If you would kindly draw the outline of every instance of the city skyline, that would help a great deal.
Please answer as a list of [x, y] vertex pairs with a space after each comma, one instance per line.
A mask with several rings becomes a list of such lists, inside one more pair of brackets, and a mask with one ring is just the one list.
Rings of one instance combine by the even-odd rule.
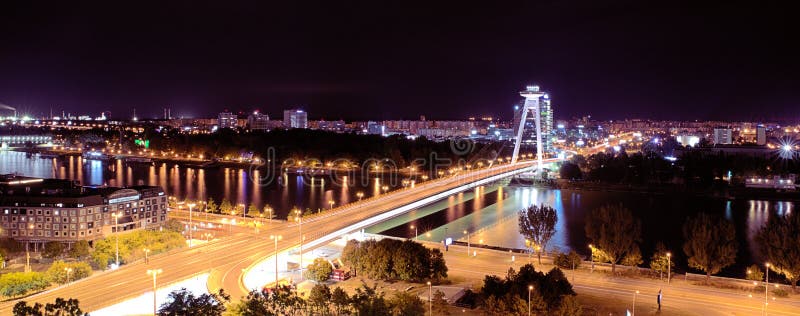
[[223, 8], [200, 4], [120, 8], [87, 4], [10, 4], [2, 14], [0, 65], [6, 75], [0, 78], [0, 101], [35, 115], [62, 111], [96, 113], [109, 110], [114, 117], [128, 117], [134, 107], [140, 117], [160, 117], [164, 107], [172, 108], [172, 117], [210, 117], [226, 108], [233, 111], [258, 109], [272, 115], [288, 108], [304, 108], [315, 118], [336, 119], [453, 118], [488, 115], [511, 118], [519, 88], [536, 83], [550, 91], [559, 118], [591, 115], [599, 119], [766, 120], [799, 118], [795, 75], [799, 67], [788, 11], [776, 6], [751, 6], [738, 3], [668, 3], [656, 5], [624, 1], [610, 5], [578, 1], [568, 4], [492, 4], [485, 7], [439, 4], [398, 8], [364, 5], [340, 6], [333, 4], [305, 7], [275, 7], [260, 3]]

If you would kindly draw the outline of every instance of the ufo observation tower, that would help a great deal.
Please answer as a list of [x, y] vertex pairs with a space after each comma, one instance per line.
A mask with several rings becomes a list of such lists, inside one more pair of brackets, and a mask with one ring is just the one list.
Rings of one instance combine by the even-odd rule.
[[526, 90], [520, 92], [520, 95], [524, 97], [525, 99], [522, 110], [518, 129], [516, 132], [516, 138], [512, 158], [512, 163], [516, 163], [518, 159], [518, 155], [528, 113], [532, 111], [535, 119], [536, 131], [537, 165], [537, 173], [541, 172], [543, 163], [543, 151], [541, 117], [540, 104], [541, 98], [547, 94], [541, 90], [538, 85], [526, 86]]

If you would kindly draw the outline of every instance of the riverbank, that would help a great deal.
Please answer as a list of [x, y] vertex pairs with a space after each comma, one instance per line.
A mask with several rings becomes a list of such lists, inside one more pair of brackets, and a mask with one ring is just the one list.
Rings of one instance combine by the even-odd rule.
[[560, 179], [550, 184], [535, 183], [535, 185], [547, 188], [556, 189], [580, 191], [590, 191], [613, 192], [635, 193], [653, 195], [663, 195], [678, 194], [699, 197], [712, 198], [716, 198], [728, 200], [755, 200], [778, 201], [790, 201], [795, 202], [800, 201], [800, 191], [780, 191], [768, 189], [759, 189], [740, 187], [733, 187], [699, 188], [682, 185], [667, 184], [651, 185], [613, 184], [599, 182], [579, 181], [573, 181]]

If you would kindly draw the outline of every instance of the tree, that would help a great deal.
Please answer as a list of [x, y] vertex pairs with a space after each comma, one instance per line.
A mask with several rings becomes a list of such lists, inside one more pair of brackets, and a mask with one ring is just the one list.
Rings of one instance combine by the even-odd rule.
[[362, 282], [362, 287], [356, 288], [355, 292], [351, 298], [351, 302], [358, 315], [385, 315], [389, 314], [389, 307], [384, 297], [384, 293], [376, 290], [378, 284], [374, 284], [371, 288]]
[[205, 211], [209, 213], [217, 213], [218, 209], [218, 207], [213, 198], [209, 197], [205, 205]]
[[445, 294], [441, 290], [436, 290], [432, 296], [432, 300], [431, 304], [432, 304], [433, 315], [450, 315], [449, 308], [450, 304], [447, 301]]
[[71, 257], [75, 258], [80, 260], [81, 259], [90, 255], [90, 247], [88, 241], [84, 240], [80, 240], [78, 241], [72, 245], [72, 247], [69, 252]]
[[737, 249], [737, 244], [735, 238], [735, 228], [731, 222], [719, 218], [715, 218], [705, 213], [701, 213], [696, 216], [688, 219], [683, 228], [683, 232], [685, 240], [683, 249], [688, 259], [689, 266], [706, 272], [706, 283], [710, 282], [710, 276], [717, 273], [723, 268], [733, 264], [735, 260]]
[[612, 264], [612, 273], [615, 273], [616, 264], [625, 257], [638, 251], [638, 244], [641, 234], [641, 226], [640, 221], [634, 218], [630, 211], [620, 204], [618, 205], [607, 205], [594, 210], [589, 215], [586, 220], [585, 232], [587, 236], [592, 242], [594, 247], [605, 255], [605, 259]]
[[568, 162], [564, 162], [566, 163], [562, 164], [559, 170], [559, 174], [562, 179], [566, 179], [570, 180], [579, 179], [581, 178], [581, 171], [578, 165], [574, 163]]
[[[410, 316], [421, 316], [425, 315], [426, 311], [424, 302], [416, 295], [408, 292], [396, 292], [387, 302], [390, 307], [390, 315], [401, 316], [409, 315]], [[437, 313], [435, 315], [443, 315]]]
[[[13, 315], [16, 316], [84, 316], [82, 315], [88, 316], [89, 314], [82, 311], [79, 306], [79, 301], [76, 299], [64, 299], [59, 297], [55, 299], [55, 303], [48, 303], [44, 306], [40, 303], [36, 303], [30, 307], [25, 301], [21, 301], [15, 304], [13, 308]], [[41, 310], [44, 307], [44, 311]]]
[[327, 285], [321, 284], [316, 284], [311, 290], [308, 297], [308, 300], [313, 310], [314, 314], [320, 314], [322, 315], [327, 314], [328, 308], [328, 304], [331, 300], [332, 293], [330, 289]]
[[438, 281], [447, 278], [447, 274], [448, 270], [444, 257], [443, 253], [438, 249], [430, 249], [430, 278], [435, 281]]
[[764, 273], [760, 268], [758, 265], [754, 264], [749, 267], [748, 266], [746, 277], [747, 280], [756, 281], [760, 281], [764, 280]]
[[230, 201], [226, 199], [223, 199], [219, 207], [219, 209], [220, 213], [225, 214], [231, 214], [231, 213], [234, 209], [234, 208]]
[[342, 288], [338, 287], [332, 291], [331, 296], [330, 302], [332, 303], [333, 310], [336, 315], [341, 315], [347, 313], [349, 310], [350, 298], [346, 292]]
[[168, 296], [168, 301], [164, 303], [158, 308], [158, 316], [200, 315], [201, 316], [213, 316], [222, 315], [226, 311], [225, 304], [230, 301], [230, 296], [225, 293], [222, 289], [218, 293], [206, 294], [196, 296], [185, 288], [173, 291]]
[[546, 251], [547, 244], [556, 231], [555, 226], [558, 220], [556, 212], [554, 208], [542, 204], [541, 206], [533, 205], [519, 211], [519, 230], [522, 235], [532, 242], [531, 249], [535, 245], [537, 249], [539, 263], [541, 264], [541, 254]]
[[65, 246], [60, 242], [54, 241], [50, 241], [44, 244], [44, 250], [42, 256], [46, 258], [54, 259], [60, 257], [64, 252]]
[[316, 258], [308, 267], [305, 273], [306, 278], [318, 282], [323, 282], [328, 280], [333, 270], [332, 264], [327, 260], [323, 258]]
[[249, 216], [257, 216], [257, 215], [260, 211], [260, 209], [253, 204], [248, 205], [247, 214], [249, 214]]
[[650, 263], [650, 268], [654, 271], [658, 272], [661, 278], [669, 269], [675, 266], [675, 262], [666, 255], [669, 253], [666, 249], [665, 245], [661, 242], [658, 242], [655, 250], [651, 258]]
[[766, 224], [757, 234], [756, 239], [761, 246], [770, 264], [769, 269], [784, 275], [791, 284], [794, 292], [796, 288], [797, 283], [800, 278], [800, 216], [795, 211], [786, 215], [770, 216]]
[[567, 269], [576, 269], [581, 265], [582, 259], [580, 255], [573, 250], [571, 250], [568, 254], [564, 253], [558, 253], [555, 257], [554, 264], [562, 268]]
[[164, 227], [166, 230], [181, 233], [184, 231], [184, 224], [182, 223], [178, 220], [174, 218], [170, 218], [165, 222]]
[[52, 282], [62, 284], [88, 277], [93, 272], [89, 264], [84, 262], [66, 263], [60, 260], [58, 260], [51, 265], [45, 273], [48, 279]]

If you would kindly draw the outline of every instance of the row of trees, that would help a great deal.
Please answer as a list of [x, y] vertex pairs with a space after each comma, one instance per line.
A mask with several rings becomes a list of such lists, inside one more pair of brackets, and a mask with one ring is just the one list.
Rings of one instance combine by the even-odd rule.
[[492, 315], [528, 315], [529, 302], [532, 311], [537, 315], [543, 314], [550, 315], [581, 315], [582, 311], [580, 304], [575, 299], [575, 293], [562, 271], [558, 268], [553, 268], [546, 274], [536, 271], [533, 265], [526, 264], [517, 272], [511, 267], [506, 277], [502, 278], [493, 275], [485, 277], [481, 291], [481, 296], [486, 312]]
[[[621, 204], [604, 206], [590, 212], [585, 221], [585, 234], [591, 242], [592, 256], [594, 261], [611, 263], [612, 273], [616, 272], [616, 266], [619, 262], [625, 265], [636, 266], [643, 262], [639, 244], [641, 240], [641, 222], [633, 216], [632, 212]], [[688, 218], [682, 229], [684, 240], [683, 250], [687, 258], [689, 267], [706, 272], [706, 281], [710, 281], [710, 276], [733, 264], [736, 258], [738, 248], [734, 224], [727, 220], [705, 213], [700, 213], [695, 216]], [[757, 232], [756, 239], [763, 250], [771, 270], [785, 276], [795, 290], [800, 274], [800, 233], [800, 216], [796, 213], [771, 216], [765, 225]], [[531, 246], [543, 252], [554, 233], [557, 217], [552, 207], [533, 205], [519, 212], [520, 233], [533, 242]], [[650, 267], [655, 271], [662, 273], [674, 266], [674, 261], [669, 259], [669, 252], [663, 244], [659, 243], [650, 261]]]
[[90, 256], [92, 264], [97, 268], [103, 269], [116, 260], [116, 238], [119, 238], [119, 255], [121, 263], [129, 262], [145, 257], [145, 249], [149, 250], [150, 255], [156, 254], [185, 246], [185, 239], [179, 231], [183, 229], [182, 225], [174, 225], [169, 228], [161, 231], [149, 230], [137, 230], [113, 236], [110, 236], [94, 241], [94, 246]]
[[688, 151], [681, 153], [676, 162], [669, 161], [664, 159], [664, 152], [656, 151], [645, 151], [641, 153], [628, 154], [623, 151], [615, 153], [598, 153], [586, 157], [579, 155], [574, 156], [562, 165], [559, 171], [561, 178], [573, 180], [581, 179], [585, 180], [619, 184], [656, 184], [671, 183], [677, 180], [682, 183], [705, 187], [713, 185], [715, 180], [721, 178], [730, 172], [737, 177], [758, 175], [765, 176], [775, 173], [800, 173], [800, 163], [793, 160], [777, 159], [744, 155], [708, 154], [698, 151]]
[[424, 280], [432, 280], [437, 281], [447, 277], [447, 267], [442, 253], [437, 249], [429, 249], [418, 243], [410, 240], [401, 241], [387, 238], [379, 241], [371, 240], [362, 241], [350, 240], [344, 248], [341, 257], [344, 264], [349, 266], [354, 273], [361, 274], [376, 280], [400, 280], [417, 282]]
[[[317, 284], [310, 291], [307, 297], [302, 297], [293, 289], [287, 286], [280, 286], [269, 291], [252, 291], [243, 299], [236, 303], [230, 303], [230, 297], [223, 290], [218, 293], [196, 295], [185, 289], [176, 290], [169, 294], [167, 302], [161, 305], [158, 310], [158, 315], [164, 316], [181, 315], [204, 315], [208, 316], [225, 315], [258, 316], [285, 315], [381, 315], [404, 316], [422, 316], [426, 314], [427, 303], [411, 292], [396, 292], [390, 297], [377, 289], [377, 285], [369, 286], [364, 283], [351, 295], [338, 287], [333, 289], [323, 284]], [[447, 303], [442, 292], [437, 291], [432, 300], [432, 306], [436, 315], [448, 315]]]
[[45, 304], [37, 303], [30, 305], [25, 301], [21, 301], [15, 304], [12, 311], [14, 316], [87, 316], [90, 314], [84, 312], [80, 309], [78, 300], [70, 298], [71, 299], [56, 298], [54, 302]]
[[86, 262], [72, 262], [68, 263], [61, 261], [56, 261], [50, 266], [46, 272], [13, 272], [0, 275], [0, 295], [7, 297], [13, 297], [22, 296], [32, 292], [42, 291], [54, 283], [63, 284], [87, 277], [92, 273], [91, 267]]

